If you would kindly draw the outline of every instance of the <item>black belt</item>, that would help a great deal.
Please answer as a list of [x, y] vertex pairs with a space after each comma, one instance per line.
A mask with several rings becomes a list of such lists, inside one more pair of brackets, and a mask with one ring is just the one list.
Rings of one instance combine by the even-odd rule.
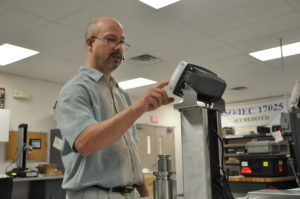
[[110, 188], [102, 187], [97, 185], [93, 186], [96, 187], [106, 191], [110, 191], [111, 190], [113, 192], [117, 192], [122, 194], [123, 195], [128, 195], [135, 189], [136, 185], [128, 186], [121, 186]]

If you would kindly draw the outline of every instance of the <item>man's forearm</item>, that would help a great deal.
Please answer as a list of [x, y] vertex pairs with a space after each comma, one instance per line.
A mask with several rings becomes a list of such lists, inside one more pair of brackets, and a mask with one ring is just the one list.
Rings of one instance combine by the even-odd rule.
[[143, 113], [143, 111], [134, 106], [132, 106], [127, 109], [119, 113], [113, 117], [109, 119], [95, 124], [90, 126], [83, 131], [78, 137], [75, 142], [76, 149], [83, 155], [89, 155], [94, 152], [98, 150], [102, 149], [111, 145], [121, 138], [122, 136], [131, 126]]
[[102, 149], [111, 145], [121, 138], [121, 137], [127, 130], [143, 113], [154, 110], [163, 105], [166, 105], [174, 101], [174, 98], [168, 96], [166, 92], [163, 88], [168, 85], [168, 81], [164, 81], [157, 86], [152, 88], [148, 89], [145, 95], [141, 98], [135, 104], [111, 118], [107, 120], [98, 123], [86, 128], [78, 137], [75, 142], [75, 146], [78, 151], [83, 155], [87, 156], [96, 151]]

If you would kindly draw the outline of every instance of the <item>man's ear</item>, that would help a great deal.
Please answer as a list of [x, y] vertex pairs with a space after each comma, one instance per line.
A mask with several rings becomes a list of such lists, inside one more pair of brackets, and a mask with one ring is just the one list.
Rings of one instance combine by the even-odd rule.
[[87, 38], [86, 41], [86, 46], [89, 51], [93, 50], [92, 49], [93, 43], [94, 40], [91, 38]]

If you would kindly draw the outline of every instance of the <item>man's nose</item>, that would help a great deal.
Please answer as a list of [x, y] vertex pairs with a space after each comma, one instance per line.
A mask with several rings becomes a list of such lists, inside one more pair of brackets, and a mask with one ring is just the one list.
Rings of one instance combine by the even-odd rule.
[[123, 50], [123, 46], [122, 43], [119, 43], [115, 45], [114, 49], [117, 50], [118, 49], [119, 50]]

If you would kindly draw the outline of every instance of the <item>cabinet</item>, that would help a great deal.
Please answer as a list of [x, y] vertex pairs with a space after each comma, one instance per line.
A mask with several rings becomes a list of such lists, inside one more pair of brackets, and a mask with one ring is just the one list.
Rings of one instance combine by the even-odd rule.
[[61, 187], [63, 176], [48, 176], [46, 177], [36, 177], [18, 178], [14, 178], [13, 180], [12, 199], [64, 199], [65, 197], [65, 191]]
[[49, 176], [45, 177], [37, 177], [15, 178], [0, 178], [0, 198], [3, 199], [65, 199], [65, 191], [61, 187], [63, 176]]

